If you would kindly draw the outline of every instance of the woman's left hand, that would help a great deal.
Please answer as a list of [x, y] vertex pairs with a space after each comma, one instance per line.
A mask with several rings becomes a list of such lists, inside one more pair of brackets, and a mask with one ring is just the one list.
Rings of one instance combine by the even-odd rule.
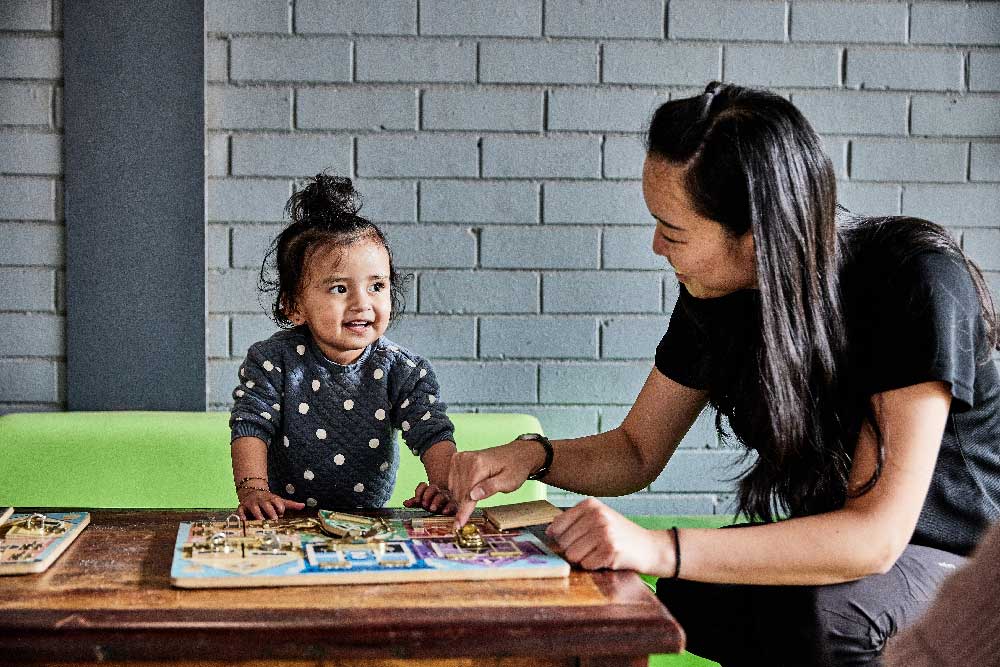
[[421, 508], [441, 515], [454, 515], [457, 510], [457, 505], [452, 499], [448, 489], [424, 482], [420, 482], [415, 489], [413, 497], [402, 502], [405, 508]]
[[554, 520], [545, 533], [563, 549], [563, 555], [568, 561], [585, 569], [598, 569], [633, 570], [639, 572], [664, 576], [672, 575], [674, 556], [672, 538], [669, 533], [644, 529], [596, 499], [588, 498], [563, 513]]

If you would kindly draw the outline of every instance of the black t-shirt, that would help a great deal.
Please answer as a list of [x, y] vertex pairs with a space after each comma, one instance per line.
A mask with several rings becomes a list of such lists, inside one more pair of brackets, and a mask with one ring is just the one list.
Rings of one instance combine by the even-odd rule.
[[[963, 261], [939, 251], [925, 251], [901, 263], [878, 242], [870, 240], [856, 250], [841, 271], [841, 281], [852, 385], [866, 396], [927, 381], [944, 381], [951, 387], [952, 403], [930, 487], [911, 542], [965, 555], [970, 552], [989, 523], [1000, 515], [1000, 380], [996, 363], [992, 360], [975, 288]], [[709, 381], [715, 364], [752, 364], [760, 327], [759, 292], [747, 289], [714, 299], [692, 298], [683, 285], [667, 331], [657, 348], [655, 364], [658, 371], [685, 386], [713, 391]], [[733, 430], [745, 444], [752, 435]], [[726, 336], [712, 335], [725, 330]]]

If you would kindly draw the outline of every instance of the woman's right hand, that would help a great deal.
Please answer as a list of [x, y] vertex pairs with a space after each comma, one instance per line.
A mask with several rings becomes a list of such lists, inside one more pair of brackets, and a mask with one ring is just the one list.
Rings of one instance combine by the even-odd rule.
[[302, 510], [306, 506], [302, 503], [285, 499], [265, 489], [249, 487], [236, 491], [240, 502], [236, 512], [242, 519], [246, 520], [248, 514], [259, 520], [265, 518], [276, 519], [282, 516], [286, 510]]
[[[511, 492], [520, 487], [531, 473], [542, 465], [545, 452], [536, 444], [523, 441], [514, 441], [508, 444], [476, 451], [457, 451], [451, 458], [448, 482], [453, 501], [459, 505], [454, 519], [456, 527], [461, 527], [468, 521], [478, 501], [489, 497], [499, 492]], [[527, 444], [536, 445], [531, 448]]]

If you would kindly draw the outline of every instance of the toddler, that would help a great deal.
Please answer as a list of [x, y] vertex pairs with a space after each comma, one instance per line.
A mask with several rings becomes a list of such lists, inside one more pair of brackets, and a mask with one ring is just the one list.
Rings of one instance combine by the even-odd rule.
[[319, 174], [290, 198], [285, 209], [291, 221], [273, 242], [262, 264], [259, 289], [273, 294], [272, 317], [282, 330], [250, 347], [239, 373], [230, 420], [232, 461], [241, 517], [277, 518], [287, 509], [315, 508], [340, 509], [383, 507], [392, 493], [399, 461], [394, 435], [398, 428], [412, 453], [421, 457], [428, 478], [404, 505], [452, 514], [455, 508], [445, 489], [451, 456], [455, 451], [453, 431], [430, 363], [382, 336], [392, 319], [401, 312], [403, 277], [397, 273], [387, 241], [377, 226], [359, 215], [360, 198], [349, 179]]

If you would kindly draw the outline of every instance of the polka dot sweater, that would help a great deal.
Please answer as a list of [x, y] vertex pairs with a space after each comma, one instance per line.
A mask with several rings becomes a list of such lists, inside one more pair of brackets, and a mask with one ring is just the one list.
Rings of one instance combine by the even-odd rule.
[[324, 356], [305, 329], [285, 330], [251, 346], [240, 370], [230, 422], [232, 439], [249, 435], [267, 442], [269, 490], [283, 497], [327, 509], [384, 506], [392, 493], [399, 461], [394, 433], [399, 430], [412, 454], [419, 456], [437, 441], [455, 439], [433, 370], [427, 361], [383, 337], [368, 347], [354, 363], [345, 366], [332, 362]]

